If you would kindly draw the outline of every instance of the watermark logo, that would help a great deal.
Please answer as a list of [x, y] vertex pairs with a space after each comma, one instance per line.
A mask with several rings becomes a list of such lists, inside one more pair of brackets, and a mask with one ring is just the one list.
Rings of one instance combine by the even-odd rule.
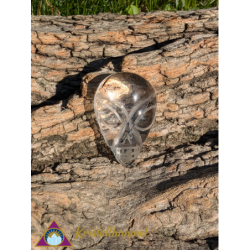
[[55, 219], [51, 224], [46, 230], [38, 242], [35, 247], [45, 247], [43, 246], [50, 247], [73, 247], [73, 246], [67, 238], [56, 222], [55, 223]]
[[107, 227], [106, 230], [102, 231], [100, 227], [99, 228], [98, 230], [90, 230], [86, 231], [85, 228], [80, 228], [80, 225], [77, 229], [74, 239], [80, 238], [80, 239], [87, 236], [88, 234], [88, 237], [136, 237], [140, 236], [142, 237], [146, 237], [148, 229], [148, 226], [145, 231], [129, 231], [117, 230], [116, 226], [114, 227]]

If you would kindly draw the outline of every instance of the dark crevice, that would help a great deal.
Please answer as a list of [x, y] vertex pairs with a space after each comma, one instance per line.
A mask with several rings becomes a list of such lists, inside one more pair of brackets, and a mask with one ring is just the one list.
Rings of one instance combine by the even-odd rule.
[[208, 238], [207, 237], [206, 242], [208, 245], [210, 249], [211, 250], [216, 250], [218, 249], [219, 241], [219, 237], [210, 237], [212, 238]]
[[164, 209], [157, 211], [150, 212], [150, 214], [152, 214], [164, 212], [169, 210], [173, 210], [175, 208], [171, 205], [166, 209]]
[[36, 175], [42, 174], [41, 173], [41, 172], [36, 170], [31, 170], [31, 176]]

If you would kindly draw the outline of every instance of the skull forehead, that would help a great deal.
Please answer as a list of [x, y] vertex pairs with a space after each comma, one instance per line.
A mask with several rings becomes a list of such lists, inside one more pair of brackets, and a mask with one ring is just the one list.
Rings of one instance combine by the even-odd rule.
[[126, 109], [130, 109], [133, 105], [140, 101], [144, 99], [149, 95], [154, 92], [152, 87], [147, 80], [136, 74], [123, 72], [124, 73], [118, 73], [111, 76], [105, 79], [102, 83], [99, 89], [97, 94], [100, 94], [99, 98], [105, 99], [113, 102], [116, 101], [124, 105]]

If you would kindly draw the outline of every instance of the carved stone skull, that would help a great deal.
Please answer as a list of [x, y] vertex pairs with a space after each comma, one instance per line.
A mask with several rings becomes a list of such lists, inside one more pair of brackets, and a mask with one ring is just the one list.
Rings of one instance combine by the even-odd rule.
[[133, 163], [139, 154], [143, 143], [146, 139], [154, 121], [156, 109], [156, 96], [153, 88], [148, 81], [136, 74], [123, 72], [113, 74], [104, 79], [100, 84], [96, 92], [94, 100], [94, 107], [97, 120], [102, 134], [106, 142], [113, 152], [118, 162], [125, 166], [127, 166]]

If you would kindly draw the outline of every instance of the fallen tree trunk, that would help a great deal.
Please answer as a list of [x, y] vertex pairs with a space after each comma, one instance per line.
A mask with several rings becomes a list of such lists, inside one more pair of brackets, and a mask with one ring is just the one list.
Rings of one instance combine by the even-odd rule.
[[[218, 155], [218, 9], [209, 9], [175, 13], [162, 11], [132, 16], [122, 16], [108, 13], [91, 16], [75, 16], [69, 17], [37, 16], [32, 18], [32, 184], [32, 248], [54, 218], [77, 249], [162, 249], [216, 249], [218, 233], [217, 207], [218, 203]], [[100, 81], [109, 74], [120, 71], [127, 72], [134, 72], [146, 78], [153, 85], [157, 96], [157, 107], [156, 120], [134, 166], [126, 168], [117, 163], [111, 151], [106, 145], [96, 122], [93, 107], [93, 97]], [[78, 226], [91, 230], [116, 226], [120, 230], [143, 230], [148, 227], [147, 237], [140, 238], [94, 237], [74, 238]]]

